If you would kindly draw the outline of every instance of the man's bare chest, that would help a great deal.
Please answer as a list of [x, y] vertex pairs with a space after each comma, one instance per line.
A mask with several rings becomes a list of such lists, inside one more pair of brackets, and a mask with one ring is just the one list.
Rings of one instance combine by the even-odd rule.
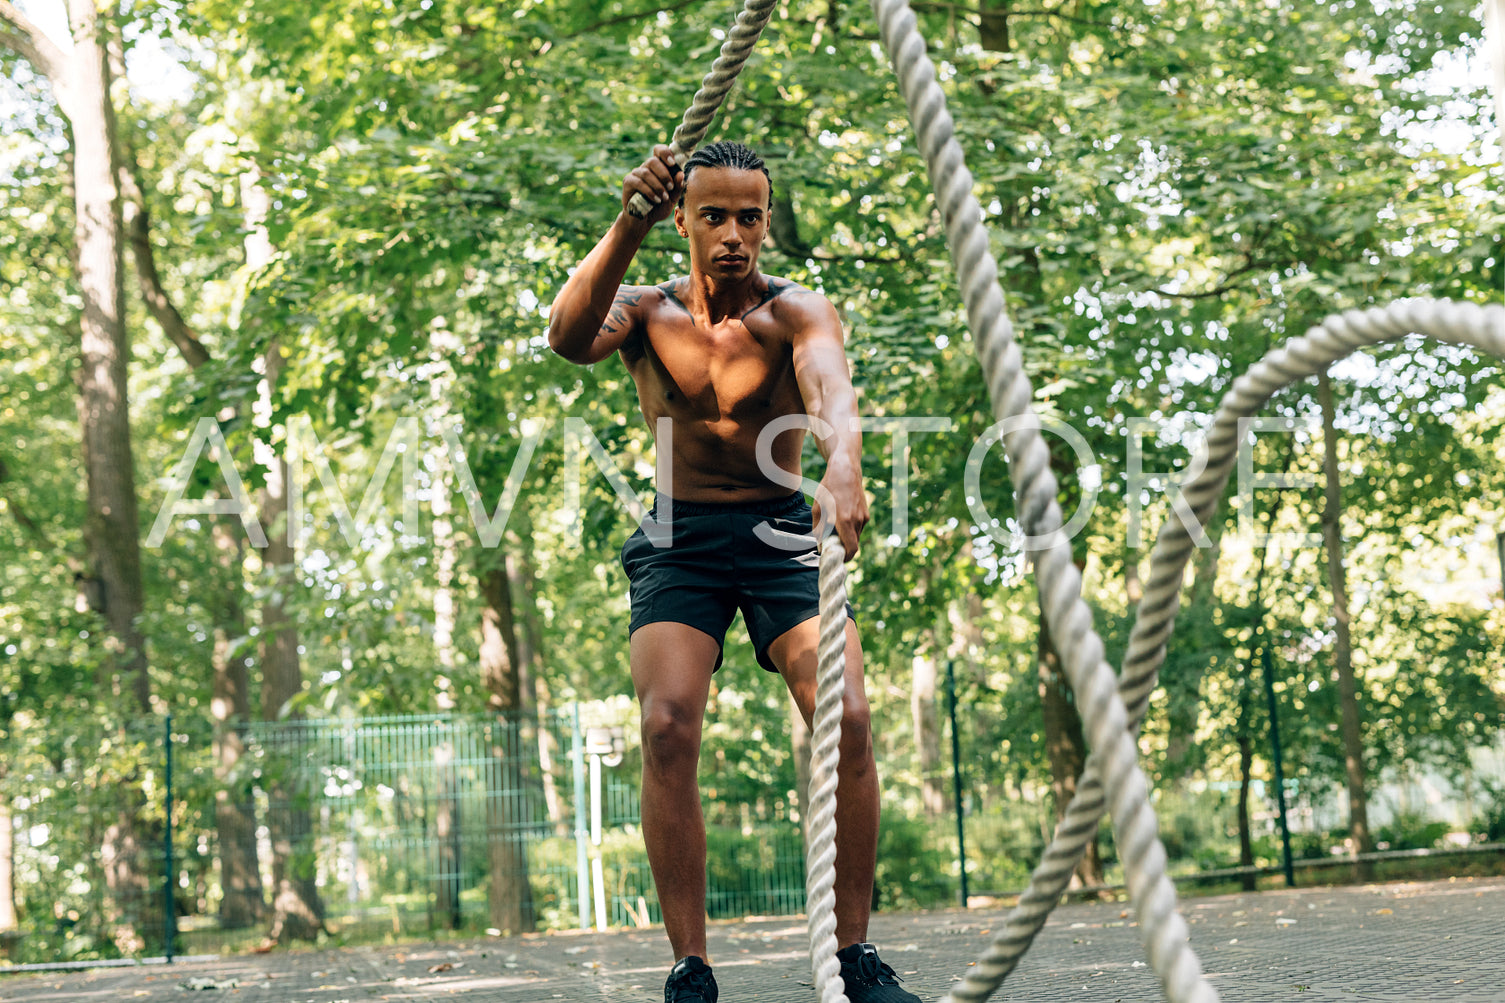
[[683, 311], [657, 310], [639, 334], [635, 352], [623, 352], [645, 406], [661, 413], [685, 412], [710, 421], [786, 409], [791, 398], [798, 400], [790, 342], [769, 322], [731, 318], [711, 326], [701, 325]]

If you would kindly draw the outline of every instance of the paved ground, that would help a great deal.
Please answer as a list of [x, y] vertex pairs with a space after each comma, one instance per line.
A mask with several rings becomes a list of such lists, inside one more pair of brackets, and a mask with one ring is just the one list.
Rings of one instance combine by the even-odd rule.
[[[1213, 984], [1228, 1001], [1391, 1001], [1395, 1003], [1505, 1003], [1505, 878], [1328, 889], [1311, 889], [1184, 900], [1194, 945]], [[243, 1001], [247, 1003], [365, 1003], [369, 1001], [453, 1000], [457, 1003], [538, 1003], [610, 1000], [661, 1002], [667, 947], [660, 929], [601, 934], [559, 934], [436, 945], [348, 949], [226, 958], [159, 967], [0, 977], [0, 1003], [92, 1003], [109, 1000]], [[1089, 904], [1060, 907], [1024, 961], [994, 1000], [1144, 1003], [1163, 998], [1157, 979], [1145, 964], [1137, 928], [1119, 905]], [[712, 929], [711, 948], [724, 1003], [813, 1003], [803, 921], [784, 918], [717, 924]], [[872, 934], [886, 958], [927, 1003], [939, 999], [981, 951], [1004, 909], [973, 909], [875, 917]]]

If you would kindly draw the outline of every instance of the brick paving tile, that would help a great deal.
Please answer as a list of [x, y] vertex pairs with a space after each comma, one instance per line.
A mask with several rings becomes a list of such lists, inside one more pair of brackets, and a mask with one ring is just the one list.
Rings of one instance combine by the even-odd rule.
[[[1505, 1003], [1505, 878], [1266, 892], [1182, 900], [1194, 945], [1212, 984], [1228, 1001]], [[364, 1003], [368, 1001], [453, 1001], [457, 1003], [592, 1003], [599, 1000], [660, 1003], [670, 957], [661, 929], [565, 933], [472, 941], [284, 952], [149, 966], [0, 977], [0, 1003], [88, 1003], [124, 1000], [245, 1003]], [[1164, 998], [1127, 904], [1069, 904], [1057, 909], [1018, 969], [992, 998], [998, 1001], [1071, 1001], [1075, 1003], [1146, 1003]], [[711, 953], [724, 1003], [815, 1003], [803, 918], [775, 918], [712, 924]], [[870, 937], [910, 989], [928, 1002], [939, 1000], [982, 951], [1006, 909], [991, 907], [875, 916]]]

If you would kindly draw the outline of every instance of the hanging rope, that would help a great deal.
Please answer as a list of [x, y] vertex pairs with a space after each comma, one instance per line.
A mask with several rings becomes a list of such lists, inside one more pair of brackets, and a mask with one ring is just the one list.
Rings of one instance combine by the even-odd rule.
[[[745, 6], [738, 16], [709, 72], [704, 77], [670, 143], [677, 163], [681, 165], [703, 138], [714, 116], [754, 48], [778, 0], [745, 0]], [[652, 207], [642, 195], [634, 194], [629, 204], [629, 213], [640, 219], [647, 216]]]
[[846, 586], [844, 546], [834, 533], [828, 533], [821, 542], [819, 571], [820, 609], [816, 707], [813, 715], [809, 809], [810, 813], [806, 908], [812, 970], [820, 1003], [848, 1003], [839, 974], [835, 928], [835, 809], [842, 710], [845, 690]]
[[[1443, 300], [1412, 300], [1330, 317], [1301, 337], [1272, 352], [1239, 379], [1224, 399], [1173, 503], [1174, 514], [1161, 528], [1152, 556], [1147, 588], [1139, 606], [1119, 685], [1135, 732], [1154, 689], [1178, 608], [1186, 565], [1222, 497], [1238, 455], [1240, 420], [1254, 416], [1276, 391], [1316, 375], [1356, 350], [1414, 334], [1476, 348], [1505, 359], [1505, 306], [1482, 307]], [[1095, 752], [1089, 759], [1077, 793], [1023, 896], [986, 952], [947, 999], [959, 1003], [977, 1003], [993, 993], [1022, 956], [1061, 895], [1103, 812], [1102, 760]]]
[[1081, 579], [1062, 525], [1057, 482], [1050, 469], [1050, 455], [1031, 405], [1033, 392], [1009, 321], [981, 213], [945, 101], [913, 13], [906, 0], [873, 0], [883, 44], [896, 75], [936, 193], [975, 346], [985, 373], [995, 416], [1018, 427], [1004, 437], [1020, 524], [1029, 541], [1044, 614], [1053, 637], [1058, 638], [1063, 670], [1072, 687], [1093, 754], [1101, 759], [1121, 860], [1152, 964], [1173, 1003], [1203, 1003], [1217, 999], [1188, 943], [1188, 928], [1176, 908], [1176, 893], [1166, 874], [1166, 860], [1125, 706], [1081, 592]]
[[[1158, 676], [1176, 612], [1186, 563], [1222, 495], [1238, 451], [1238, 425], [1279, 389], [1323, 371], [1328, 365], [1362, 347], [1419, 332], [1505, 357], [1505, 308], [1420, 300], [1332, 317], [1253, 367], [1228, 393], [1173, 505], [1177, 514], [1160, 531], [1120, 679], [1107, 664], [1062, 526], [1056, 482], [1004, 302], [982, 217], [934, 68], [907, 0], [872, 0], [884, 43], [929, 170], [995, 416], [1018, 427], [1004, 437], [1020, 522], [1028, 538], [1044, 613], [1075, 695], [1092, 751], [1077, 791], [1024, 895], [985, 954], [942, 1003], [979, 1003], [993, 993], [1022, 956], [1058, 900], [1110, 802], [1117, 845], [1150, 960], [1171, 1003], [1213, 1003], [1218, 999], [1188, 943], [1188, 928], [1177, 910], [1145, 778], [1137, 763], [1136, 736]], [[820, 643], [813, 733], [807, 902], [812, 969], [821, 1003], [846, 1003], [835, 955], [835, 803], [844, 684], [846, 587], [843, 547], [828, 534], [820, 550]], [[748, 0], [672, 143], [677, 159], [694, 149], [765, 25], [776, 0]], [[649, 204], [635, 197], [633, 211], [646, 216]]]

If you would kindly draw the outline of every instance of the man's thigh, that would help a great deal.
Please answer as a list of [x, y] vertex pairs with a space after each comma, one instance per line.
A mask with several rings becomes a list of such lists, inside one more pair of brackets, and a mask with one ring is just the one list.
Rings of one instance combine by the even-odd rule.
[[711, 677], [721, 655], [721, 640], [693, 626], [673, 621], [659, 621], [642, 625], [632, 632], [629, 645], [631, 673], [637, 697], [642, 707], [645, 726], [651, 717], [667, 716], [673, 722], [699, 721], [703, 718]]
[[[769, 659], [782, 677], [807, 724], [811, 723], [815, 703], [819, 662], [819, 621], [818, 617], [805, 620], [777, 637], [768, 648]], [[862, 648], [856, 624], [849, 618], [845, 623], [844, 705], [849, 713], [857, 712], [865, 716], [867, 711]]]

